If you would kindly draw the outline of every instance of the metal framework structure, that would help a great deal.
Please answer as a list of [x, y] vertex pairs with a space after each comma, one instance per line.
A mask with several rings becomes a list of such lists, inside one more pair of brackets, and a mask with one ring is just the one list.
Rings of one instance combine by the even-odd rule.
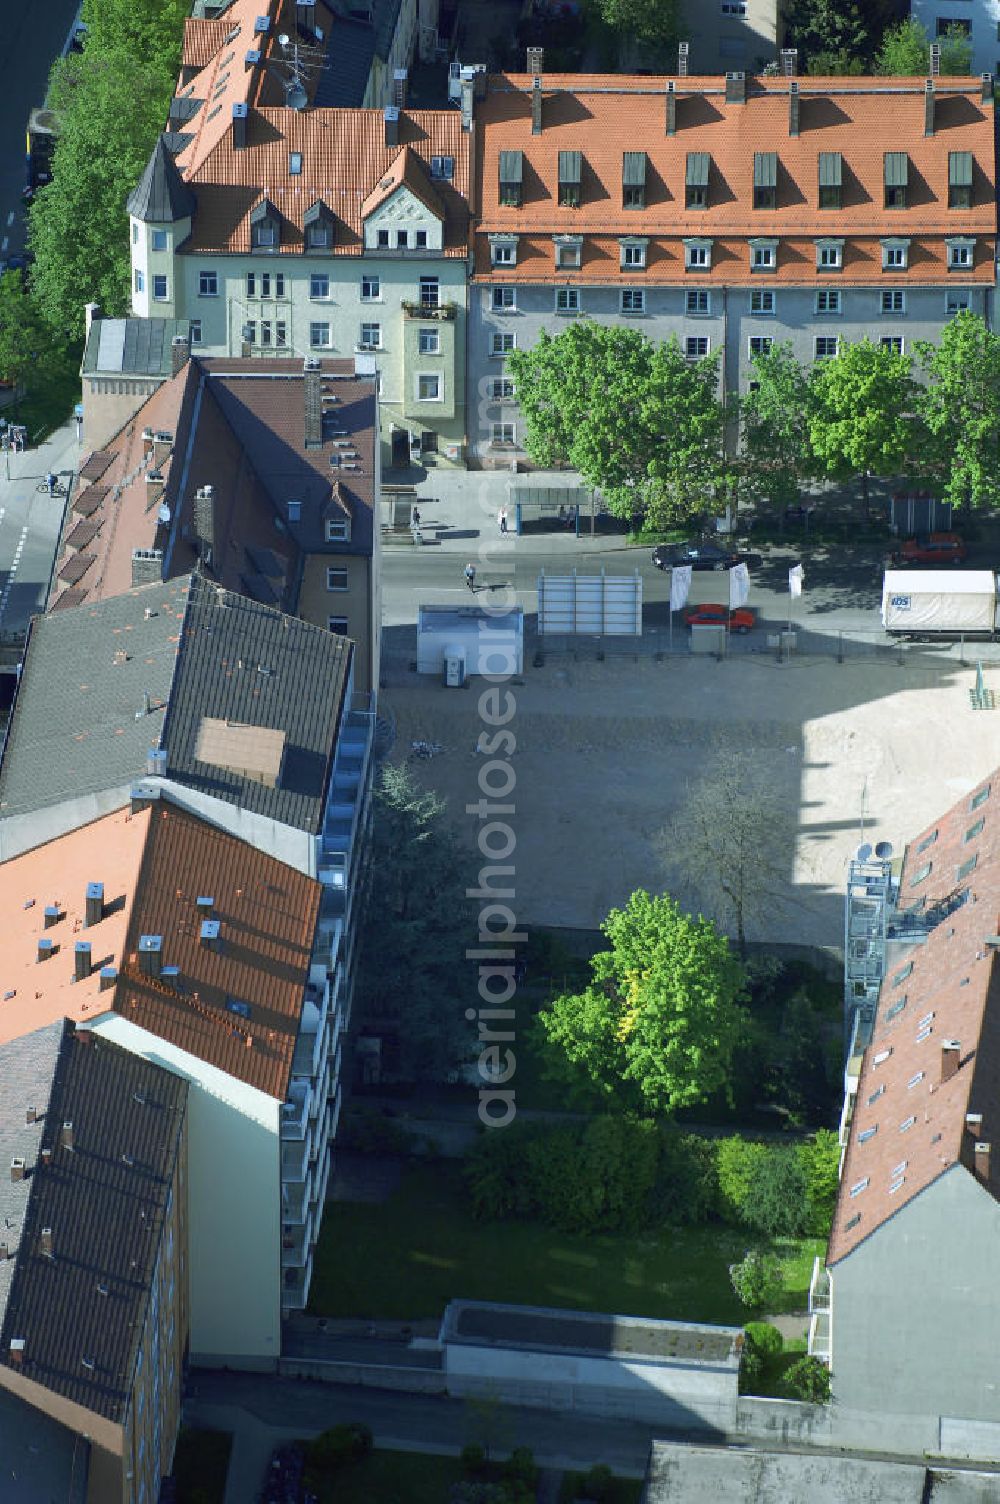
[[845, 912], [845, 1026], [850, 1032], [854, 1011], [862, 1009], [872, 1018], [884, 975], [888, 919], [893, 903], [891, 846], [881, 842], [874, 855], [870, 846], [863, 844], [849, 864]]

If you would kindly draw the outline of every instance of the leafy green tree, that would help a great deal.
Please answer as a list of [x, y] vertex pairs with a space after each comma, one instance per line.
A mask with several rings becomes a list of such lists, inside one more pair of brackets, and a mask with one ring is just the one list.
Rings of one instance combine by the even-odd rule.
[[809, 1403], [818, 1404], [828, 1403], [831, 1396], [831, 1377], [829, 1369], [815, 1356], [804, 1356], [791, 1366], [784, 1375], [781, 1388], [788, 1397]]
[[796, 46], [804, 56], [808, 70], [811, 74], [861, 72], [868, 47], [868, 33], [857, 4], [852, 0], [792, 0], [785, 10], [786, 46]]
[[776, 505], [784, 506], [798, 502], [800, 484], [808, 475], [808, 380], [789, 343], [781, 343], [752, 358], [752, 378], [757, 388], [747, 392], [740, 404], [742, 451], [741, 473], [747, 488], [753, 495], [766, 496]]
[[[929, 73], [930, 37], [922, 24], [915, 16], [909, 16], [885, 31], [875, 59], [875, 70], [878, 74], [893, 76], [925, 76]], [[951, 26], [939, 40], [940, 50], [940, 70], [943, 75], [963, 75], [969, 73], [971, 62], [971, 45], [968, 37], [959, 27]]]
[[765, 1147], [765, 1153], [755, 1158], [749, 1169], [745, 1197], [741, 1210], [741, 1219], [746, 1226], [773, 1236], [799, 1237], [805, 1233], [809, 1224], [809, 1211], [805, 1168], [795, 1145], [771, 1144]]
[[836, 1092], [828, 1073], [829, 1052], [826, 1046], [829, 1035], [825, 1020], [812, 1003], [805, 989], [799, 989], [787, 1001], [782, 1010], [780, 1030], [770, 1043], [766, 1085], [768, 1097], [784, 1112], [791, 1126], [801, 1127], [807, 1124], [827, 1121]]
[[735, 1294], [742, 1303], [751, 1308], [760, 1308], [775, 1297], [782, 1284], [782, 1271], [780, 1262], [777, 1257], [757, 1249], [749, 1249], [742, 1260], [729, 1267], [730, 1280]]
[[612, 910], [602, 927], [612, 946], [591, 959], [593, 981], [581, 993], [558, 995], [537, 1019], [550, 1078], [568, 1084], [582, 1076], [610, 1100], [639, 1105], [648, 1112], [668, 1113], [702, 1101], [726, 1085], [732, 1054], [745, 1022], [743, 970], [726, 940], [709, 920], [684, 914], [672, 899], [638, 890], [623, 909]]
[[58, 356], [51, 334], [39, 316], [36, 305], [26, 292], [19, 271], [12, 271], [0, 276], [0, 379], [29, 387], [44, 376]]
[[184, 21], [191, 10], [187, 0], [93, 0], [83, 0], [82, 19], [89, 28], [84, 51], [139, 59], [162, 74], [172, 90], [180, 60]]
[[814, 1236], [828, 1236], [831, 1227], [838, 1194], [841, 1148], [837, 1133], [829, 1129], [820, 1129], [807, 1141], [798, 1146], [798, 1153], [804, 1174], [808, 1212], [808, 1229]]
[[868, 339], [843, 345], [835, 358], [816, 361], [810, 373], [808, 435], [813, 464], [820, 474], [843, 481], [861, 473], [864, 505], [868, 509], [868, 472], [883, 476], [901, 473], [917, 448], [918, 432], [914, 417], [918, 397], [910, 355], [879, 346]]
[[727, 475], [722, 453], [723, 408], [718, 395], [718, 368], [715, 356], [694, 363], [686, 360], [676, 339], [656, 347], [637, 329], [576, 321], [554, 338], [543, 332], [532, 349], [512, 352], [510, 364], [527, 430], [526, 447], [533, 461], [544, 468], [566, 461], [579, 471], [588, 484], [601, 488], [609, 508], [621, 517], [644, 511], [653, 526], [686, 518], [702, 507], [707, 490], [720, 486]]
[[676, 45], [679, 35], [677, 0], [596, 0], [596, 7], [603, 21], [616, 32], [660, 50]]
[[126, 201], [144, 169], [167, 111], [170, 89], [161, 70], [142, 62], [143, 51], [133, 57], [101, 53], [88, 43], [83, 55], [71, 54], [54, 65], [48, 101], [60, 123], [53, 161], [53, 180], [40, 191], [29, 212], [29, 242], [36, 258], [31, 277], [33, 299], [46, 320], [60, 336], [78, 338], [83, 334], [85, 303], [96, 300], [108, 315], [124, 314], [129, 307], [130, 260]]
[[470, 864], [445, 816], [445, 806], [435, 793], [419, 790], [406, 766], [385, 765], [376, 787], [371, 858], [372, 886], [361, 934], [358, 991], [359, 1010], [368, 1026], [394, 1034], [399, 1042], [401, 1076], [422, 1080], [442, 1080], [467, 1054], [471, 1033], [464, 1014], [470, 969], [464, 953], [475, 930], [475, 914], [463, 894], [472, 883]]
[[979, 316], [964, 310], [945, 325], [938, 346], [921, 341], [916, 352], [929, 381], [919, 394], [920, 415], [930, 435], [929, 446], [932, 467], [941, 480], [943, 497], [956, 506], [967, 504], [976, 508], [991, 508], [1000, 503], [1000, 335], [989, 329]]

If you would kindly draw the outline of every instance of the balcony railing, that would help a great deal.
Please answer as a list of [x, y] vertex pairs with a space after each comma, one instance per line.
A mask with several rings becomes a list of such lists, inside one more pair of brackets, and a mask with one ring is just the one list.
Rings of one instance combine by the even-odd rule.
[[404, 313], [409, 318], [415, 318], [423, 320], [454, 321], [456, 317], [457, 304], [452, 302], [427, 303], [403, 299], [401, 303]]
[[808, 1354], [829, 1365], [832, 1352], [832, 1338], [830, 1313], [825, 1311], [817, 1311], [810, 1318], [808, 1337]]
[[821, 1258], [817, 1256], [814, 1260], [808, 1295], [808, 1309], [811, 1314], [820, 1311], [829, 1312], [831, 1305], [831, 1286], [829, 1273]]

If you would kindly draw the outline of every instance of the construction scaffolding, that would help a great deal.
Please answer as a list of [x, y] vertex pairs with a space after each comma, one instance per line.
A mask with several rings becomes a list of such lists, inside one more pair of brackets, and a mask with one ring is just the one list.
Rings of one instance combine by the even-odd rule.
[[849, 863], [845, 915], [845, 1029], [849, 1037], [855, 1014], [860, 1009], [870, 1021], [873, 1016], [885, 970], [888, 919], [893, 908], [892, 846], [882, 841], [873, 851], [871, 846], [863, 844]]

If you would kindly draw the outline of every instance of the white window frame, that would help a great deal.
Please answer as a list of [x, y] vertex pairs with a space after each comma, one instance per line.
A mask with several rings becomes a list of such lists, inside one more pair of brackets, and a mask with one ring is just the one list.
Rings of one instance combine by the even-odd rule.
[[[748, 359], [752, 361], [755, 355], [769, 353], [773, 347], [774, 341], [773, 336], [763, 335], [750, 335], [748, 338]], [[760, 345], [762, 348], [755, 350], [754, 345]]]
[[[750, 312], [752, 316], [774, 317], [776, 310], [776, 291], [771, 288], [753, 288], [750, 295]], [[770, 306], [763, 306], [766, 302]]]
[[359, 343], [363, 346], [375, 349], [382, 349], [382, 342], [381, 323], [372, 321], [363, 321], [360, 327]]
[[191, 319], [189, 322], [189, 337], [191, 345], [200, 345], [203, 341], [202, 320], [200, 319]]
[[971, 307], [971, 290], [955, 288], [946, 290], [945, 311], [947, 317], [952, 317], [962, 311], [968, 311]]
[[750, 269], [752, 274], [772, 274], [776, 269], [777, 263], [778, 241], [772, 237], [765, 238], [755, 237], [749, 241], [750, 261]]
[[[321, 349], [330, 348], [332, 344], [331, 326], [328, 321], [311, 321], [309, 325], [309, 335], [310, 349]], [[322, 332], [325, 331], [325, 338]]]
[[516, 312], [516, 290], [514, 286], [508, 285], [501, 285], [490, 288], [490, 306], [492, 312], [497, 313]]
[[307, 229], [307, 249], [328, 249], [331, 243], [331, 233], [330, 226], [325, 221], [319, 220], [309, 225]]
[[647, 242], [646, 238], [631, 237], [620, 239], [620, 267], [622, 271], [640, 270], [645, 269], [647, 264]]
[[491, 357], [502, 357], [516, 348], [516, 334], [509, 332], [494, 331], [491, 336], [490, 351]]
[[150, 248], [153, 253], [168, 252], [170, 248], [169, 243], [169, 233], [166, 229], [160, 228], [154, 228], [151, 232], [151, 239]]
[[[644, 316], [646, 312], [646, 290], [642, 287], [630, 287], [620, 289], [620, 311], [623, 316]], [[626, 306], [626, 299], [636, 306]]]
[[580, 290], [574, 286], [555, 289], [554, 305], [555, 313], [566, 316], [573, 316], [581, 312], [581, 301]]
[[[706, 358], [711, 352], [711, 338], [707, 335], [687, 335], [684, 341], [684, 353], [687, 360], [694, 361]], [[704, 344], [704, 351], [693, 352], [690, 348], [692, 344]]]
[[882, 271], [887, 272], [899, 272], [908, 270], [908, 264], [910, 239], [902, 237], [886, 237], [881, 240], [881, 249]]
[[509, 377], [494, 377], [492, 381], [492, 401], [515, 401], [515, 389], [513, 379]]
[[517, 264], [517, 236], [508, 236], [502, 237], [490, 237], [491, 264], [495, 266], [512, 266]]
[[882, 290], [880, 302], [880, 311], [883, 316], [901, 316], [906, 314], [906, 294], [904, 288], [888, 288]]
[[[326, 591], [337, 593], [349, 591], [349, 572], [346, 567], [336, 566], [328, 566], [326, 570]], [[342, 579], [343, 583], [333, 583]]]
[[[361, 280], [361, 301], [367, 303], [380, 302], [382, 301], [380, 276], [376, 274], [364, 273]], [[375, 290], [371, 291], [372, 286]]]
[[703, 272], [711, 270], [713, 240], [702, 237], [692, 237], [683, 239], [685, 258], [685, 271]]
[[[814, 308], [815, 317], [840, 317], [842, 313], [843, 302], [841, 288], [821, 288], [816, 290]], [[827, 303], [826, 307], [820, 306], [823, 301]]]
[[313, 301], [330, 301], [330, 279], [329, 274], [313, 271], [310, 275], [309, 299]]
[[428, 274], [420, 276], [418, 286], [418, 299], [419, 305], [422, 309], [437, 308], [442, 307], [441, 296], [440, 278], [435, 275]]
[[437, 355], [441, 354], [440, 331], [436, 326], [432, 328], [420, 328], [418, 332], [418, 353], [423, 356], [428, 355]]
[[[433, 372], [417, 372], [415, 376], [414, 392], [416, 401], [423, 403], [428, 402], [444, 402], [444, 377], [442, 372], [435, 371]], [[430, 383], [435, 382], [434, 395], [425, 395], [421, 390], [422, 383]]]
[[328, 616], [327, 621], [327, 630], [336, 635], [348, 635], [348, 618], [343, 616]]
[[[839, 335], [823, 335], [814, 337], [814, 360], [833, 359], [839, 355]], [[821, 343], [826, 344], [833, 344], [834, 350], [820, 353], [819, 347]]]
[[975, 237], [962, 236], [964, 237], [945, 237], [948, 271], [967, 272], [973, 267], [975, 255]]
[[[689, 317], [711, 317], [711, 289], [702, 287], [694, 287], [686, 290], [685, 299], [685, 315]], [[693, 304], [699, 303], [704, 299], [704, 307], [693, 306]]]
[[350, 541], [351, 531], [349, 519], [343, 518], [339, 519], [327, 519], [325, 526], [325, 537], [327, 542]]
[[218, 297], [219, 293], [218, 286], [218, 274], [215, 270], [203, 269], [199, 271], [199, 287], [198, 296], [203, 297]]
[[879, 338], [880, 347], [886, 349], [893, 350], [893, 342], [898, 342], [899, 348], [895, 353], [903, 354], [905, 350], [905, 341], [903, 335], [881, 335]]
[[[154, 301], [163, 302], [169, 301], [169, 280], [166, 274], [162, 273], [153, 273], [151, 279], [151, 295]], [[157, 291], [158, 284], [162, 284], [162, 293]]]
[[139, 267], [134, 270], [133, 286], [135, 294], [143, 294], [145, 291], [145, 281], [144, 272]]
[[823, 272], [834, 270], [842, 270], [844, 242], [841, 238], [825, 238], [816, 240], [815, 245], [817, 270]]
[[491, 447], [516, 447], [516, 426], [513, 421], [503, 420], [493, 421], [491, 428]]
[[556, 270], [577, 269], [581, 266], [583, 241], [582, 236], [575, 235], [571, 236], [553, 236], [554, 259]]

